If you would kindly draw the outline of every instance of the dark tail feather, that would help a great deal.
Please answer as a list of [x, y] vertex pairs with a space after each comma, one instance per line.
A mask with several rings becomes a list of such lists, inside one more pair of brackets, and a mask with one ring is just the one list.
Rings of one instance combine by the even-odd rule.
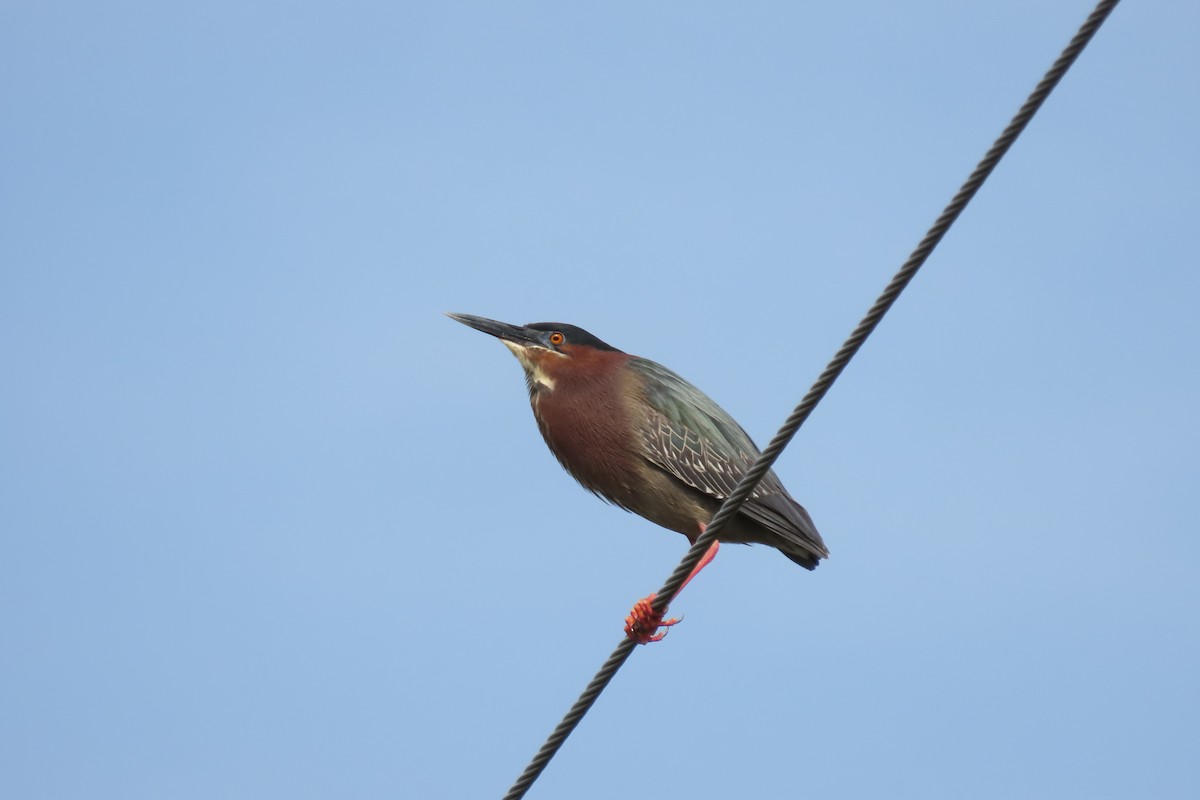
[[806, 551], [787, 552], [780, 550], [787, 558], [808, 570], [813, 570], [819, 565], [819, 559], [813, 554]]
[[768, 544], [778, 549], [792, 561], [809, 570], [815, 569], [820, 559], [828, 557], [829, 553], [809, 514], [803, 507], [784, 492], [779, 492], [752, 499], [745, 504], [741, 513], [751, 521], [761, 526], [759, 537], [751, 540]]

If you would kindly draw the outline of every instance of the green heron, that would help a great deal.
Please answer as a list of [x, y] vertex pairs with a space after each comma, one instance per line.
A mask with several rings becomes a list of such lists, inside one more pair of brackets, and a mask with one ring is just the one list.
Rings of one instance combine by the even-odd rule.
[[[566, 471], [588, 490], [611, 503], [686, 536], [693, 544], [760, 452], [742, 426], [700, 390], [661, 364], [622, 352], [573, 324], [536, 322], [522, 327], [472, 315], [448, 314], [453, 319], [497, 338], [516, 355], [524, 370], [534, 415], [545, 441]], [[810, 516], [788, 493], [774, 473], [769, 471], [720, 537], [726, 542], [767, 544], [810, 571], [829, 554]], [[638, 644], [661, 640], [669, 626], [679, 622], [652, 611], [653, 593], [636, 604], [626, 620], [626, 634]], [[713, 559], [720, 544], [715, 542], [687, 580]]]

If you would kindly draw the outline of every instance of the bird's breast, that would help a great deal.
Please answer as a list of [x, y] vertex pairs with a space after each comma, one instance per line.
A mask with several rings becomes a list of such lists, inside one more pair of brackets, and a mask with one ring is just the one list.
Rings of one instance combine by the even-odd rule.
[[619, 505], [629, 508], [634, 501], [641, 468], [639, 441], [633, 428], [626, 395], [620, 381], [584, 380], [559, 380], [553, 391], [538, 391], [530, 397], [540, 431], [548, 446], [566, 470], [586, 488]]

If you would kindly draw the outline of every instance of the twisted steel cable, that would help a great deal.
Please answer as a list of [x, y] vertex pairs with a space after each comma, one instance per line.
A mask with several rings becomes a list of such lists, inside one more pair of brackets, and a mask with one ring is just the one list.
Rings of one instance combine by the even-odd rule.
[[[654, 605], [655, 611], [664, 612], [711, 544], [740, 509], [755, 487], [772, 465], [949, 229], [1120, 0], [1101, 0], [1001, 134], [996, 140], [848, 338], [735, 489], [725, 501], [658, 593]], [[520, 800], [637, 645], [627, 638], [622, 640], [505, 796], [503, 800]]]

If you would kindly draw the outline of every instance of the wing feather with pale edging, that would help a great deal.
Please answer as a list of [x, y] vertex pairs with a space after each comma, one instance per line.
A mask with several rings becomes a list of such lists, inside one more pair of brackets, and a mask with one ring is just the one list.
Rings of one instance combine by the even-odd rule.
[[[727, 498], [760, 453], [749, 436], [731, 417], [698, 389], [667, 368], [645, 359], [634, 358], [630, 366], [646, 375], [645, 389], [649, 406], [638, 425], [646, 459], [688, 485], [718, 500]], [[760, 499], [773, 494], [782, 494], [782, 487], [773, 473], [769, 473], [752, 493], [751, 499]]]
[[[633, 358], [630, 365], [644, 376], [643, 386], [648, 404], [637, 424], [642, 440], [644, 458], [686, 484], [720, 502], [726, 499], [760, 454], [750, 437], [731, 417], [698, 389], [667, 368], [645, 359]], [[768, 471], [742, 507], [741, 514], [782, 539], [771, 543], [811, 570], [828, 552], [809, 515], [786, 491], [773, 471]]]

